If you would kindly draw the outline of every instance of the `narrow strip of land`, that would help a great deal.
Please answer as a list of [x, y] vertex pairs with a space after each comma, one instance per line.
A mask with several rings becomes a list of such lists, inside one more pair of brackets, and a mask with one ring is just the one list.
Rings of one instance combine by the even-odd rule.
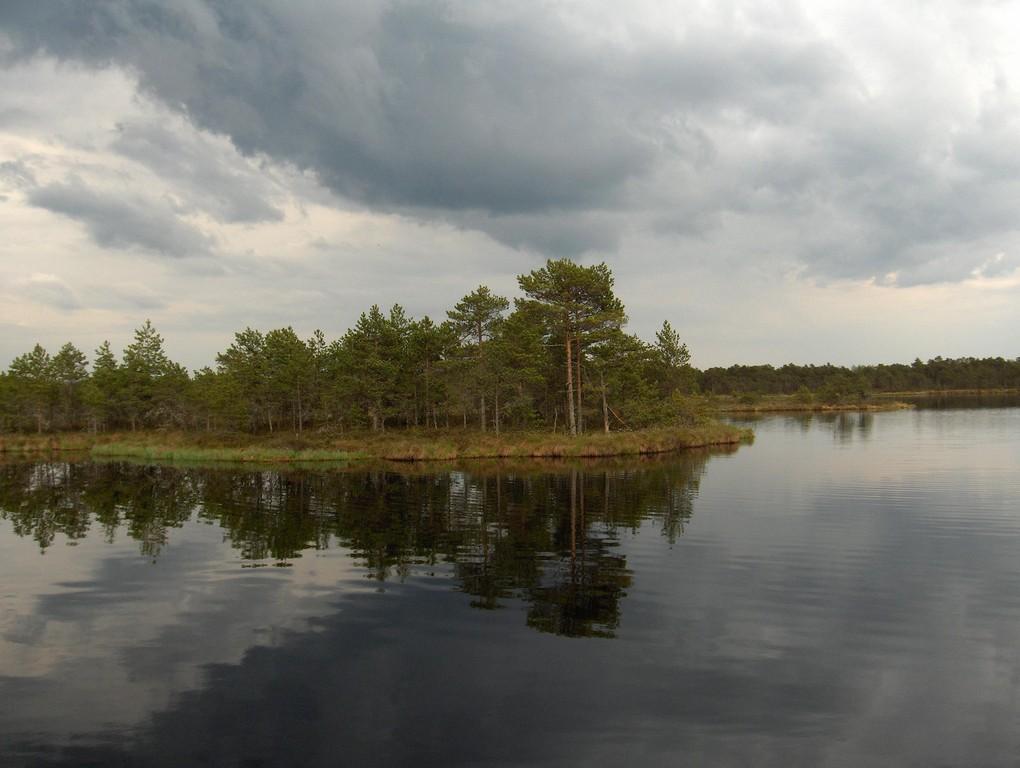
[[0, 435], [0, 453], [34, 453], [58, 451], [77, 451], [100, 457], [182, 461], [283, 462], [344, 461], [375, 459], [398, 461], [504, 458], [588, 458], [656, 454], [688, 449], [739, 444], [753, 440], [752, 430], [714, 421], [695, 426], [610, 433], [593, 433], [577, 436], [532, 432], [495, 434], [468, 431], [359, 433], [342, 436], [277, 434], [256, 436], [233, 433], [143, 432], [108, 434], [64, 433], [48, 435]]
[[795, 395], [770, 395], [759, 397], [732, 397], [716, 398], [713, 407], [716, 412], [732, 414], [753, 413], [795, 413], [874, 412], [903, 410], [916, 407], [912, 404], [892, 399], [870, 399], [862, 401], [838, 402], [831, 403], [799, 398]]

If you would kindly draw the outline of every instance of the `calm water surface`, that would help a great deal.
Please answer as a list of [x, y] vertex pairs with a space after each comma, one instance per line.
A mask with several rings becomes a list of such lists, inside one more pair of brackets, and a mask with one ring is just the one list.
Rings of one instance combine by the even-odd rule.
[[994, 408], [759, 420], [756, 443], [733, 452], [601, 465], [478, 466], [441, 471], [263, 470], [75, 462], [0, 464], [0, 764], [175, 766], [609, 765], [1010, 766], [1020, 764], [1020, 408]]

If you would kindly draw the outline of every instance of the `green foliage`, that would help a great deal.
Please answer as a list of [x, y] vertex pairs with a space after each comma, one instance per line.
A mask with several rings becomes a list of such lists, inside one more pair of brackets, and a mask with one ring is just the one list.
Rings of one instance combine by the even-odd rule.
[[496, 407], [495, 422], [497, 430], [499, 425], [498, 395], [502, 382], [500, 359], [488, 350], [493, 340], [500, 336], [504, 313], [509, 307], [509, 302], [506, 298], [494, 295], [487, 286], [480, 286], [476, 290], [466, 296], [447, 312], [450, 326], [464, 346], [457, 358], [461, 362], [462, 394], [472, 394], [479, 400], [479, 415], [481, 431], [485, 431], [487, 427], [487, 395], [495, 390]]
[[660, 330], [656, 332], [655, 354], [657, 363], [660, 369], [656, 375], [662, 384], [663, 396], [668, 398], [677, 392], [689, 394], [696, 390], [695, 373], [690, 364], [691, 356], [688, 348], [668, 321], [664, 321]]
[[938, 357], [926, 362], [916, 360], [911, 364], [884, 364], [850, 368], [832, 365], [786, 365], [776, 368], [770, 365], [749, 366], [735, 365], [728, 368], [710, 368], [696, 374], [700, 391], [723, 395], [731, 395], [752, 391], [764, 394], [796, 394], [800, 388], [819, 394], [824, 387], [829, 398], [839, 395], [853, 399], [867, 398], [872, 392], [902, 392], [1020, 388], [1020, 359], [988, 358], [962, 358], [954, 360]]
[[170, 361], [164, 350], [164, 339], [147, 319], [135, 332], [134, 340], [124, 351], [120, 373], [121, 385], [119, 392], [121, 404], [133, 430], [140, 426], [152, 426], [160, 423], [174, 420], [177, 402], [186, 386], [187, 375], [182, 367]]
[[384, 428], [386, 419], [393, 414], [400, 400], [400, 394], [396, 383], [401, 379], [400, 370], [406, 348], [404, 335], [409, 329], [402, 308], [395, 306], [387, 318], [376, 304], [368, 312], [361, 315], [355, 327], [347, 332], [338, 351], [340, 366], [335, 366], [340, 375], [339, 385], [342, 398], [350, 403], [354, 419], [368, 417], [374, 430]]
[[689, 366], [691, 358], [688, 348], [681, 340], [678, 334], [667, 320], [663, 322], [661, 329], [656, 332], [656, 350], [662, 365], [667, 368], [678, 370]]
[[669, 401], [670, 415], [672, 421], [681, 427], [692, 427], [707, 423], [710, 418], [711, 410], [711, 404], [704, 398], [696, 395], [684, 394], [675, 389]]
[[97, 350], [92, 372], [84, 387], [83, 399], [90, 418], [92, 430], [97, 431], [101, 426], [105, 427], [116, 420], [119, 405], [122, 382], [121, 371], [108, 341], [104, 341]]
[[614, 278], [605, 263], [584, 267], [566, 259], [548, 260], [544, 267], [518, 276], [518, 285], [528, 298], [519, 302], [519, 306], [541, 318], [546, 326], [546, 341], [551, 345], [562, 344], [564, 351], [564, 371], [568, 426], [571, 433], [576, 434], [584, 430], [584, 412], [583, 385], [586, 348], [604, 343], [627, 322], [624, 306], [614, 293]]
[[51, 372], [57, 390], [56, 397], [57, 405], [56, 420], [60, 429], [70, 429], [79, 421], [83, 403], [83, 387], [88, 378], [88, 361], [86, 356], [71, 343], [66, 343], [53, 358]]
[[870, 388], [865, 378], [846, 373], [842, 373], [828, 379], [822, 387], [818, 390], [817, 397], [819, 401], [827, 405], [833, 405], [865, 401], [870, 393]]
[[806, 386], [801, 385], [795, 394], [795, 400], [800, 404], [805, 405], [809, 405], [813, 403], [815, 399], [814, 394]]
[[460, 300], [447, 314], [452, 327], [462, 342], [469, 341], [481, 346], [485, 340], [493, 338], [504, 313], [511, 306], [507, 299], [491, 293], [490, 289], [483, 285]]
[[1001, 358], [915, 361], [911, 365], [840, 366], [735, 366], [699, 371], [691, 366], [690, 350], [667, 320], [649, 343], [625, 331], [626, 313], [606, 264], [587, 266], [556, 259], [517, 279], [523, 295], [511, 304], [482, 285], [456, 303], [443, 323], [409, 317], [399, 304], [385, 312], [373, 305], [341, 338], [329, 342], [320, 330], [303, 339], [294, 328], [239, 331], [212, 366], [190, 373], [168, 357], [161, 334], [146, 320], [118, 360], [107, 341], [96, 350], [90, 372], [84, 353], [67, 343], [53, 357], [40, 344], [14, 359], [0, 378], [0, 429], [25, 432], [163, 429], [281, 435], [303, 441], [309, 433], [341, 435], [350, 430], [426, 429], [433, 432], [471, 425], [498, 433], [503, 428], [571, 433], [645, 430], [651, 427], [700, 425], [714, 397], [736, 398], [746, 406], [760, 406], [762, 396], [787, 395], [801, 406], [856, 405], [876, 391], [1020, 387], [1020, 361]]
[[25, 417], [30, 418], [35, 425], [36, 431], [41, 432], [47, 427], [58, 392], [58, 386], [51, 356], [41, 345], [36, 344], [31, 351], [15, 358], [10, 365], [9, 372], [11, 387], [17, 411]]

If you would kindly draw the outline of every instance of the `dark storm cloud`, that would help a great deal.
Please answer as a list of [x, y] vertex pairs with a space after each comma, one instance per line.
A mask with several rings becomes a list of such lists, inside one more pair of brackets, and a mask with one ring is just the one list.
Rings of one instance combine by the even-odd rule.
[[9, 2], [0, 19], [22, 53], [39, 50], [100, 65], [119, 62], [136, 70], [144, 87], [206, 128], [229, 135], [242, 151], [265, 153], [313, 170], [336, 192], [371, 203], [445, 209], [476, 209], [499, 214], [588, 207], [617, 200], [626, 181], [645, 172], [672, 143], [672, 133], [661, 125], [663, 115], [681, 106], [729, 104], [744, 97], [753, 107], [775, 112], [788, 99], [786, 91], [809, 92], [824, 85], [837, 68], [832, 53], [821, 47], [752, 41], [745, 45], [695, 41], [687, 47], [625, 53], [606, 45], [585, 44], [554, 19], [523, 15], [486, 22], [442, 5], [392, 4], [382, 9], [348, 4], [341, 9], [309, 9], [307, 4], [197, 3], [170, 8], [132, 0], [96, 4]]
[[567, 39], [519, 21], [483, 26], [454, 18], [437, 7], [398, 4], [378, 13], [349, 5], [341, 9], [309, 11], [304, 4], [228, 3], [166, 7], [128, 0], [98, 4], [17, 2], [6, 5], [0, 20], [22, 51], [41, 50], [99, 65], [118, 62], [136, 70], [144, 87], [172, 106], [182, 108], [200, 126], [229, 135], [243, 152], [263, 152], [313, 170], [336, 192], [369, 202], [455, 209], [476, 208], [504, 212], [583, 206], [610, 197], [624, 180], [643, 169], [654, 157], [654, 144], [631, 129], [624, 114], [615, 115], [609, 105], [627, 94], [613, 78], [591, 77], [599, 53], [572, 50]]
[[67, 183], [56, 183], [32, 189], [28, 194], [28, 201], [33, 205], [66, 216], [83, 224], [93, 239], [101, 246], [116, 248], [139, 248], [152, 253], [176, 258], [205, 255], [209, 252], [211, 241], [205, 234], [180, 219], [169, 202], [161, 199], [129, 199], [112, 193], [91, 188], [79, 181], [73, 180]]
[[[791, 6], [770, 22], [691, 12], [689, 26], [670, 39], [611, 42], [582, 33], [551, 9], [539, 13], [531, 6], [403, 2], [383, 4], [197, 0], [170, 5], [140, 0], [71, 1], [7, 0], [0, 9], [11, 59], [40, 52], [97, 67], [120, 66], [136, 74], [141, 89], [203, 129], [229, 137], [239, 150], [312, 171], [331, 191], [360, 204], [479, 230], [516, 248], [570, 256], [615, 250], [626, 230], [626, 214], [646, 216], [653, 234], [703, 237], [725, 225], [729, 214], [771, 217], [774, 231], [805, 233], [789, 254], [819, 278], [894, 278], [901, 284], [961, 279], [986, 269], [1001, 248], [987, 243], [1017, 235], [1015, 217], [1002, 200], [1016, 199], [1017, 102], [1003, 82], [973, 125], [964, 126], [935, 102], [900, 103], [898, 91], [879, 99], [864, 73], [879, 69], [843, 50], [839, 35], [824, 35]], [[206, 154], [161, 125], [131, 125], [123, 126], [114, 149], [202, 194], [195, 204], [225, 221], [251, 222], [280, 218], [270, 190], [202, 159]]]
[[499, 241], [517, 248], [522, 248], [544, 253], [552, 253], [575, 257], [590, 251], [614, 251], [618, 245], [619, 235], [617, 223], [609, 213], [576, 212], [552, 214], [530, 214], [492, 215], [470, 212], [455, 216], [451, 220], [459, 226], [482, 231]]

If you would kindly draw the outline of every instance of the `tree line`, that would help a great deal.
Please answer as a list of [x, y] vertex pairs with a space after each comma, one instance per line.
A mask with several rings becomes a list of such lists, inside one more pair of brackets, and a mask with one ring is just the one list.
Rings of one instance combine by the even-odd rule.
[[146, 320], [119, 358], [106, 341], [96, 351], [91, 364], [84, 353], [68, 342], [53, 356], [40, 345], [17, 357], [0, 377], [0, 429], [25, 431], [177, 428], [261, 432], [362, 429], [475, 427], [480, 431], [544, 427], [571, 433], [645, 426], [683, 416], [683, 402], [673, 393], [690, 391], [694, 385], [689, 351], [667, 321], [651, 344], [623, 331], [627, 318], [607, 265], [581, 266], [569, 260], [552, 260], [517, 279], [523, 295], [512, 302], [482, 285], [458, 301], [442, 321], [410, 318], [399, 304], [386, 311], [372, 305], [342, 337], [329, 341], [320, 330], [303, 339], [290, 326], [264, 332], [250, 328], [237, 332], [228, 348], [216, 356], [216, 364], [191, 372], [169, 358], [161, 334]]
[[586, 267], [562, 258], [517, 278], [522, 295], [512, 302], [483, 285], [460, 299], [441, 321], [409, 318], [400, 304], [385, 311], [374, 305], [340, 338], [329, 341], [320, 330], [303, 339], [290, 326], [264, 332], [248, 328], [236, 333], [228, 348], [216, 356], [216, 364], [191, 372], [168, 357], [162, 335], [146, 320], [119, 358], [105, 341], [91, 359], [69, 342], [53, 355], [39, 345], [14, 359], [0, 379], [0, 429], [11, 431], [193, 429], [262, 432], [359, 429], [471, 427], [498, 432], [506, 428], [546, 428], [575, 434], [592, 430], [627, 429], [697, 419], [699, 395], [820, 393], [828, 400], [867, 396], [871, 391], [1020, 387], [1020, 359], [916, 360], [912, 365], [840, 366], [736, 366], [699, 371], [691, 366], [689, 349], [667, 320], [650, 343], [626, 332], [627, 312], [615, 293], [612, 273], [604, 263]]
[[829, 401], [851, 398], [864, 399], [871, 393], [964, 390], [1020, 389], [1020, 359], [966, 357], [955, 359], [936, 357], [925, 362], [918, 359], [909, 364], [883, 364], [847, 367], [830, 365], [736, 365], [727, 368], [713, 367], [697, 373], [696, 380], [701, 391], [718, 395], [788, 395], [809, 392]]

